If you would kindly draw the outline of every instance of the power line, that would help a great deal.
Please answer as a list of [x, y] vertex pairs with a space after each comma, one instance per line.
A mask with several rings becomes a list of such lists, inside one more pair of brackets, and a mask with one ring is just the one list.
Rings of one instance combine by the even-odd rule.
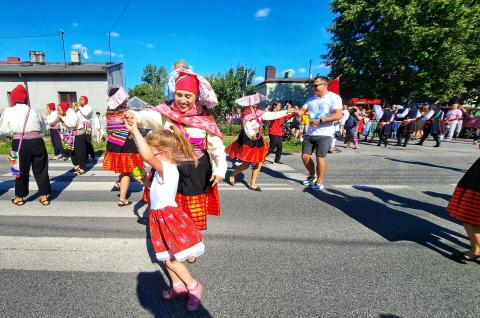
[[129, 0], [129, 1], [123, 10], [114, 23], [109, 30], [111, 31], [109, 31], [110, 33], [123, 16], [133, 0]]
[[53, 37], [61, 35], [58, 33], [54, 33], [56, 34], [52, 34], [36, 35], [25, 35], [7, 36], [0, 36], [0, 39], [9, 39], [26, 38], [32, 38], [49, 37]]

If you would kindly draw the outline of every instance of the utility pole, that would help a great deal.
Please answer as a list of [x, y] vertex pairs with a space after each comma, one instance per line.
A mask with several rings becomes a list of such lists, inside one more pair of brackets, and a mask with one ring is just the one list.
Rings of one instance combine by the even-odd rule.
[[309, 66], [309, 79], [313, 78], [312, 77], [311, 71], [312, 67], [312, 63], [313, 61], [314, 60], [310, 59]]
[[111, 31], [108, 32], [109, 42], [109, 59], [111, 65], [112, 62], [112, 57], [111, 42]]
[[65, 33], [63, 29], [60, 29], [60, 33], [62, 41], [63, 52], [64, 60], [64, 67], [67, 68], [66, 57], [65, 47], [64, 38], [64, 33]]

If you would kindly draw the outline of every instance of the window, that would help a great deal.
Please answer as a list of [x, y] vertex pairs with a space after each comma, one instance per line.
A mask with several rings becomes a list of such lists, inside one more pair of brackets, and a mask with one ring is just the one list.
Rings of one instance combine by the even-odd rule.
[[58, 92], [59, 102], [67, 102], [71, 107], [73, 104], [73, 103], [77, 102], [77, 97], [76, 92]]

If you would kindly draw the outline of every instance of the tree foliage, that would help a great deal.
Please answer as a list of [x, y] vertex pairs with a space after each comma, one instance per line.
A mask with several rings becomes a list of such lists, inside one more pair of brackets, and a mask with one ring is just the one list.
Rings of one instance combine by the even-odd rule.
[[330, 8], [337, 16], [329, 30], [333, 35], [326, 59], [331, 66], [331, 76], [342, 75], [342, 91], [346, 97], [361, 96], [379, 96], [387, 99], [391, 102], [398, 102], [402, 96], [415, 96], [416, 101], [432, 101], [440, 99], [464, 98], [478, 87], [480, 75], [480, 11], [480, 2], [476, 0], [333, 0]]
[[149, 104], [155, 106], [164, 101], [166, 97], [165, 94], [165, 88], [168, 81], [168, 74], [164, 66], [160, 66], [158, 67], [154, 65], [149, 64], [144, 67], [143, 72], [141, 79], [143, 83], [137, 85], [132, 89], [129, 92], [130, 97], [136, 96], [140, 98]]
[[[242, 86], [243, 75], [246, 67], [238, 65], [235, 69], [232, 67], [224, 74], [219, 73], [215, 75], [207, 77], [207, 79], [211, 84], [217, 96], [219, 102], [218, 106], [214, 110], [215, 116], [219, 119], [223, 119], [227, 113], [235, 111], [239, 106], [235, 102], [235, 100], [241, 97], [243, 93]], [[248, 94], [254, 93], [254, 88], [252, 84], [255, 73], [254, 71], [249, 70], [246, 89], [245, 93]]]

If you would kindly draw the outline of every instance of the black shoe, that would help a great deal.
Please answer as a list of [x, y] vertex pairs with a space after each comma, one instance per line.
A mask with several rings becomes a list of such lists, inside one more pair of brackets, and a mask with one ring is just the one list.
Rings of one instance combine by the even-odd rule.
[[437, 144], [432, 147], [440, 147], [440, 144]]
[[421, 142], [419, 142], [414, 145], [424, 146], [423, 145], [423, 143]]
[[377, 146], [381, 146], [381, 143], [378, 143]]
[[407, 147], [407, 144], [403, 144], [402, 147]]
[[277, 164], [285, 164], [283, 162], [279, 161], [273, 161]]

